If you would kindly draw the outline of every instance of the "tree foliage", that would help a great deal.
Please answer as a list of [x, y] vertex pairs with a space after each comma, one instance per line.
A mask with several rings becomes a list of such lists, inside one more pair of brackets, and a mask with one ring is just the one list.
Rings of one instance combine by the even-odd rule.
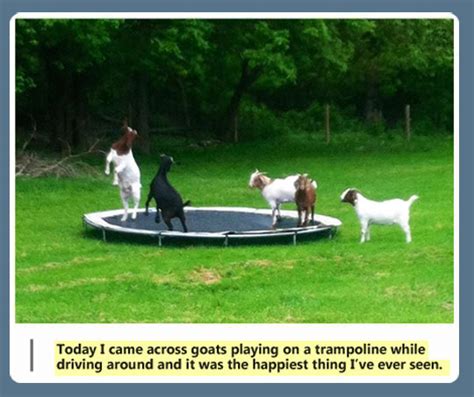
[[185, 134], [190, 137], [206, 134], [227, 141], [242, 139], [239, 124], [248, 125], [258, 112], [249, 109], [265, 109], [263, 116], [275, 123], [287, 114], [299, 122], [300, 128], [315, 128], [312, 120], [326, 103], [331, 104], [349, 119], [373, 125], [395, 125], [402, 117], [404, 104], [411, 104], [421, 121], [437, 129], [452, 130], [453, 108], [453, 24], [451, 20], [410, 19], [372, 20], [355, 19], [245, 20], [163, 19], [159, 20], [19, 19], [16, 23], [16, 83], [17, 123], [19, 132], [29, 130], [33, 121], [46, 145], [51, 148], [73, 147], [78, 150], [87, 146], [105, 131], [113, 130], [113, 124], [126, 116], [143, 137], [142, 148], [148, 150], [153, 137], [168, 133]]

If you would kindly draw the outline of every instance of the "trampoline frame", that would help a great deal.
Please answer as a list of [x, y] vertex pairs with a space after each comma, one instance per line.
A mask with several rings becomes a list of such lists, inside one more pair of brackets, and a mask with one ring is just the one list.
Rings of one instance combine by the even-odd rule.
[[[315, 220], [321, 224], [302, 227], [267, 229], [249, 231], [195, 232], [189, 232], [185, 233], [180, 231], [138, 229], [111, 224], [103, 219], [105, 218], [122, 215], [124, 209], [116, 209], [85, 214], [83, 216], [83, 221], [84, 227], [88, 226], [101, 231], [103, 240], [107, 242], [107, 236], [106, 232], [111, 232], [154, 237], [158, 237], [158, 245], [162, 247], [163, 237], [178, 238], [184, 240], [206, 239], [215, 241], [222, 240], [224, 246], [229, 245], [229, 240], [246, 239], [268, 239], [286, 236], [293, 237], [293, 244], [296, 244], [298, 235], [305, 235], [326, 232], [331, 240], [337, 229], [342, 223], [339, 219], [319, 214], [315, 214]], [[252, 213], [262, 215], [272, 215], [272, 209], [257, 209], [245, 207], [185, 207], [185, 213], [196, 211], [211, 211]], [[285, 210], [281, 210], [281, 216], [298, 220], [298, 215], [297, 211]], [[146, 212], [143, 208], [136, 211], [140, 213]], [[151, 214], [155, 213], [156, 209], [150, 209]]]

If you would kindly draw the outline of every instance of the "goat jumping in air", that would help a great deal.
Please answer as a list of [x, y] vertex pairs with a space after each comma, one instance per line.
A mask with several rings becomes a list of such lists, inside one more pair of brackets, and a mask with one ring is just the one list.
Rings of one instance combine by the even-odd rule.
[[132, 219], [136, 219], [137, 215], [137, 211], [139, 204], [141, 191], [140, 174], [139, 168], [133, 156], [132, 149], [133, 142], [137, 136], [137, 131], [129, 127], [126, 120], [122, 127], [123, 134], [121, 138], [113, 144], [106, 158], [106, 163], [105, 174], [110, 175], [110, 164], [113, 163], [114, 167], [114, 178], [113, 185], [118, 185], [120, 190], [120, 195], [124, 209], [124, 213], [120, 221], [126, 221], [128, 216], [129, 201], [132, 197], [134, 205], [134, 210], [132, 215]]

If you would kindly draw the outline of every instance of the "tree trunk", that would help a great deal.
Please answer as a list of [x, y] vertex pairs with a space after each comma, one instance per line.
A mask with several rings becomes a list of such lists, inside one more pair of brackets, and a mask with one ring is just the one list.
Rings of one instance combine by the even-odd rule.
[[83, 87], [86, 86], [83, 75], [76, 75], [74, 82], [74, 101], [73, 106], [74, 106], [72, 139], [71, 144], [74, 149], [80, 151], [88, 145], [88, 141], [93, 141], [95, 137], [90, 136], [92, 132], [86, 131], [87, 114], [86, 107], [86, 100]]
[[135, 120], [136, 126], [131, 126], [132, 128], [136, 128], [138, 132], [139, 139], [137, 143], [140, 148], [144, 153], [149, 154], [151, 145], [150, 139], [149, 116], [148, 86], [148, 77], [143, 73], [137, 77], [137, 85], [136, 118]]
[[72, 76], [69, 74], [63, 75], [62, 84], [59, 86], [60, 92], [56, 101], [56, 117], [55, 121], [56, 127], [56, 138], [60, 145], [61, 151], [64, 155], [70, 154], [73, 131], [73, 115], [74, 111], [73, 92]]
[[365, 114], [367, 123], [374, 125], [381, 123], [383, 117], [382, 112], [379, 101], [379, 89], [378, 74], [375, 66], [370, 66], [368, 71], [367, 80], [367, 94]]
[[223, 136], [225, 141], [231, 141], [233, 137], [236, 120], [241, 100], [245, 90], [245, 87], [240, 83], [236, 88], [231, 99], [227, 110], [226, 117], [224, 122], [224, 126]]
[[234, 122], [234, 143], [238, 143], [239, 141], [238, 121], [238, 115], [236, 115]]
[[327, 104], [326, 103], [325, 110], [325, 140], [326, 144], [329, 144], [331, 139], [330, 130], [330, 106]]
[[229, 142], [233, 140], [235, 131], [236, 121], [242, 97], [252, 84], [257, 80], [260, 75], [260, 69], [250, 69], [248, 60], [243, 60], [242, 65], [241, 75], [238, 83], [234, 90], [233, 94], [229, 103], [224, 120], [222, 124], [221, 136], [224, 140]]
[[180, 90], [183, 109], [183, 113], [185, 124], [185, 126], [189, 129], [191, 125], [189, 113], [189, 108], [186, 90], [185, 86], [180, 76], [179, 78], [178, 76], [177, 80]]
[[410, 141], [411, 137], [411, 120], [410, 109], [410, 105], [406, 105], [405, 110], [405, 127], [406, 137], [407, 141]]

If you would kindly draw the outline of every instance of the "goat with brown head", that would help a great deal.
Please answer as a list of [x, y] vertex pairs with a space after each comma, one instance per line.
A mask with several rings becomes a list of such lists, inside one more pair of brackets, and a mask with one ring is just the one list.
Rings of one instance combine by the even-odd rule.
[[124, 214], [121, 221], [126, 221], [128, 217], [128, 205], [129, 200], [133, 199], [134, 209], [131, 219], [136, 219], [137, 215], [137, 210], [139, 205], [141, 190], [140, 175], [140, 171], [132, 153], [132, 146], [133, 142], [137, 136], [137, 131], [129, 127], [126, 119], [122, 127], [123, 135], [117, 142], [113, 143], [106, 159], [106, 163], [105, 174], [109, 175], [110, 171], [110, 164], [114, 164], [114, 178], [113, 185], [118, 185], [120, 189], [120, 195], [124, 208]]
[[116, 151], [118, 155], [124, 155], [129, 153], [132, 147], [134, 141], [138, 136], [137, 131], [128, 126], [126, 118], [123, 123], [122, 130], [123, 135], [119, 140], [112, 144], [112, 148]]
[[[314, 223], [314, 211], [316, 200], [316, 190], [313, 181], [309, 178], [307, 174], [302, 174], [304, 175], [299, 175], [294, 184], [296, 190], [295, 195], [295, 202], [297, 206], [298, 214], [298, 227], [307, 226], [309, 221], [309, 214], [311, 211], [311, 222]], [[304, 214], [304, 222], [303, 219], [303, 212]]]

